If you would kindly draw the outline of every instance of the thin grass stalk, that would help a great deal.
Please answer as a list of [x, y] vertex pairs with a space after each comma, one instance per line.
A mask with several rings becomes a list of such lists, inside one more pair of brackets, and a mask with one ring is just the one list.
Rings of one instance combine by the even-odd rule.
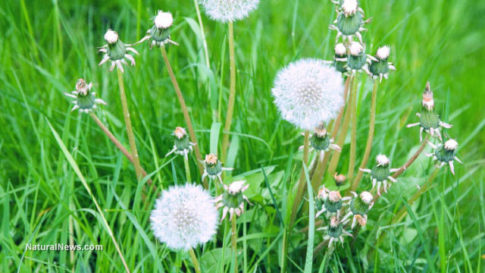
[[190, 168], [189, 164], [188, 155], [184, 155], [184, 164], [186, 176], [186, 180], [187, 182], [192, 183], [191, 173], [190, 172]]
[[196, 273], [201, 273], [200, 265], [198, 261], [197, 257], [193, 249], [192, 248], [189, 250], [189, 254], [191, 258], [194, 268]]
[[234, 109], [235, 100], [236, 92], [236, 71], [235, 56], [234, 41], [234, 37], [233, 22], [228, 22], [229, 42], [230, 67], [230, 92], [229, 96], [228, 107], [226, 115], [226, 119], [224, 129], [224, 133], [222, 145], [222, 161], [224, 162], [226, 161], [227, 151], [229, 144], [229, 134], [231, 127]]
[[238, 270], [237, 249], [237, 239], [238, 235], [237, 234], [236, 222], [236, 218], [234, 215], [231, 219], [231, 233], [232, 231], [231, 237], [231, 241], [234, 258], [234, 272], [236, 273], [240, 272]]
[[[337, 139], [336, 143], [339, 147], [344, 148], [341, 146], [343, 146], [349, 125], [350, 121], [350, 114], [351, 110], [350, 108], [350, 104], [348, 104], [346, 108], [343, 124]], [[328, 173], [331, 175], [335, 173], [340, 156], [341, 153], [334, 153], [331, 159], [329, 164]], [[353, 100], [353, 96], [355, 95], [353, 91], [354, 77], [352, 76], [350, 77], [349, 90], [349, 103]]]
[[133, 157], [133, 162], [137, 178], [140, 181], [143, 177], [142, 171], [139, 159], [138, 151], [137, 150], [135, 138], [132, 126], [125, 90], [122, 72], [118, 68], [117, 72], [118, 76], [118, 80], [120, 92], [120, 96], [122, 105], [124, 118], [131, 152], [131, 154]]
[[[376, 106], [376, 102], [378, 87], [378, 81], [375, 79], [373, 87], [371, 105], [370, 116], [368, 136], [363, 158], [359, 169], [366, 167], [370, 154], [374, 135], [375, 129]], [[361, 179], [363, 175], [363, 172], [358, 172], [357, 175], [352, 183], [351, 187], [351, 191], [355, 191], [359, 185]]]
[[[354, 88], [354, 93], [350, 100], [351, 120], [351, 136], [349, 162], [347, 177], [349, 181], [353, 181], [352, 180], [354, 173], [356, 157], [357, 133], [357, 99], [357, 88]], [[357, 80], [355, 84], [356, 86], [357, 84]]]
[[208, 51], [207, 43], [205, 34], [204, 27], [202, 19], [201, 14], [199, 7], [198, 0], [194, 0], [194, 4], [196, 11], [197, 16], [202, 38], [203, 47], [204, 51], [205, 59], [205, 63], [208, 69], [210, 68], [210, 65]]
[[[196, 144], [194, 147], [194, 149], [197, 161], [197, 165], [201, 176], [204, 172], [204, 168], [202, 165], [202, 158], [197, 140], [195, 133], [187, 107], [182, 93], [179, 85], [177, 81], [170, 63], [168, 59], [167, 53], [165, 47], [161, 46], [161, 51], [168, 73], [174, 88], [183, 113], [184, 117], [190, 137], [191, 141]], [[207, 188], [208, 186], [206, 181], [204, 179], [204, 187]]]
[[290, 220], [290, 232], [295, 220], [298, 209], [303, 196], [303, 193], [305, 189], [306, 184], [305, 175], [304, 169], [306, 164], [308, 163], [309, 151], [309, 136], [310, 134], [308, 130], [306, 130], [304, 136], [304, 147], [303, 151], [302, 170], [301, 169], [300, 177], [298, 183], [297, 190], [293, 203], [291, 215]]

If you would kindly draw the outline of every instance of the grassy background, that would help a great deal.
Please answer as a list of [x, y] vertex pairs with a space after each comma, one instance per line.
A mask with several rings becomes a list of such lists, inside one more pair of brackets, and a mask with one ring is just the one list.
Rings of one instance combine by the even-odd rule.
[[[3, 1], [0, 7], [0, 198], [0, 272], [124, 272], [120, 260], [87, 194], [62, 153], [48, 126], [50, 121], [76, 160], [107, 217], [131, 269], [138, 272], [186, 272], [190, 266], [187, 253], [172, 253], [155, 240], [149, 228], [149, 213], [158, 192], [150, 192], [145, 204], [132, 167], [113, 146], [89, 117], [70, 111], [71, 105], [63, 93], [72, 90], [79, 76], [92, 81], [96, 91], [108, 104], [98, 115], [126, 145], [116, 75], [97, 65], [100, 59], [96, 49], [103, 44], [102, 36], [109, 26], [118, 31], [122, 40], [132, 43], [142, 37], [157, 9], [170, 10], [176, 18], [172, 36], [181, 46], [169, 48], [169, 56], [190, 109], [203, 153], [209, 153], [211, 128], [224, 120], [228, 90], [228, 66], [226, 26], [204, 19], [212, 69], [205, 68], [192, 1], [152, 1], [148, 0], [104, 1], [19, 1]], [[483, 272], [485, 204], [484, 165], [484, 70], [480, 67], [485, 60], [485, 5], [483, 1], [436, 0], [363, 1], [362, 6], [373, 21], [364, 37], [372, 54], [380, 45], [389, 44], [392, 48], [391, 58], [398, 70], [379, 88], [376, 133], [372, 154], [387, 153], [396, 165], [401, 165], [418, 144], [418, 129], [406, 129], [405, 124], [416, 121], [415, 114], [426, 81], [430, 80], [442, 119], [455, 125], [448, 133], [460, 143], [459, 155], [466, 164], [458, 166], [455, 178], [445, 168], [439, 172], [432, 189], [409, 209], [412, 215], [401, 223], [390, 225], [390, 219], [431, 172], [432, 164], [427, 158], [421, 157], [370, 213], [368, 227], [353, 241], [349, 240], [331, 255], [324, 248], [315, 254], [313, 272]], [[285, 1], [267, 0], [246, 20], [235, 24], [236, 49], [238, 72], [236, 108], [229, 164], [234, 166], [234, 176], [254, 170], [247, 178], [251, 183], [250, 196], [254, 204], [240, 221], [240, 268], [246, 272], [279, 272], [282, 233], [286, 225], [279, 216], [288, 214], [287, 196], [298, 176], [300, 167], [298, 148], [303, 142], [297, 129], [281, 119], [272, 101], [270, 92], [276, 71], [291, 61], [305, 57], [331, 59], [335, 34], [327, 29], [335, 15], [330, 1], [304, 0]], [[127, 69], [125, 80], [142, 163], [160, 189], [184, 180], [182, 159], [163, 158], [173, 144], [170, 135], [175, 126], [183, 125], [183, 118], [159, 52], [141, 44], [136, 67]], [[222, 223], [217, 241], [197, 250], [206, 272], [222, 272], [230, 266], [229, 233], [227, 225]], [[105, 250], [98, 252], [75, 252], [73, 265], [69, 252], [45, 252], [25, 251], [25, 244], [68, 243], [70, 238], [78, 244], [103, 244]], [[359, 98], [358, 155], [362, 154], [366, 137], [371, 83], [363, 77]], [[296, 232], [290, 240], [288, 262], [291, 272], [302, 272], [307, 247], [305, 234]], [[348, 140], [338, 169], [347, 170]], [[315, 246], [321, 242], [321, 233], [316, 232]], [[303, 216], [297, 220], [302, 226], [309, 221]], [[380, 233], [385, 235], [381, 241], [376, 240]], [[362, 188], [369, 187], [367, 179]]]

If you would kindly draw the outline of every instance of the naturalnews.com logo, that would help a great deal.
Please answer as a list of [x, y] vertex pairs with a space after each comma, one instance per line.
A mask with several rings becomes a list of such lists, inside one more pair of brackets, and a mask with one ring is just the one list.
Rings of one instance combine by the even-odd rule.
[[74, 245], [58, 243], [54, 244], [32, 244], [28, 243], [30, 244], [26, 244], [26, 250], [37, 251], [102, 251], [104, 246], [100, 245]]

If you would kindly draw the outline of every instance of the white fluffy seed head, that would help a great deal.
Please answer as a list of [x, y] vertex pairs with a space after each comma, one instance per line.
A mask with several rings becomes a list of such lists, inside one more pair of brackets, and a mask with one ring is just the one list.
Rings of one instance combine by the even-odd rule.
[[381, 154], [379, 154], [376, 158], [377, 163], [379, 166], [388, 165], [390, 162], [389, 158], [385, 155]]
[[150, 216], [151, 226], [155, 236], [168, 247], [173, 250], [188, 250], [208, 241], [215, 235], [217, 229], [218, 219], [218, 214], [214, 200], [207, 191], [200, 186], [191, 184], [187, 184], [182, 186], [174, 186], [162, 192], [161, 196], [156, 202], [155, 207]]
[[313, 59], [303, 59], [292, 63], [278, 72], [272, 92], [276, 104], [284, 119], [305, 130], [312, 130], [321, 124], [326, 123], [336, 117], [344, 102], [343, 97], [344, 86], [341, 74], [333, 67], [321, 60]]
[[350, 46], [349, 51], [350, 49], [350, 54], [354, 56], [357, 56], [361, 54], [363, 50], [363, 47], [361, 43], [354, 41], [350, 44]]
[[390, 53], [390, 47], [388, 46], [383, 46], [379, 48], [378, 49], [376, 53], [377, 58], [382, 59], [380, 60], [385, 60], [389, 57]]
[[358, 1], [356, 0], [344, 0], [342, 4], [342, 9], [345, 15], [352, 15], [356, 13], [358, 9]]
[[248, 16], [250, 12], [256, 9], [259, 3], [259, 0], [198, 0], [203, 5], [206, 12], [209, 17], [214, 20], [222, 22], [231, 22], [243, 19]]
[[108, 29], [104, 36], [105, 41], [109, 44], [113, 44], [117, 42], [119, 37], [117, 32], [110, 29]]
[[337, 43], [335, 46], [335, 54], [338, 55], [345, 55], [346, 53], [346, 48], [343, 43]]
[[373, 198], [372, 194], [370, 192], [366, 191], [365, 191], [361, 193], [360, 196], [361, 199], [364, 203], [369, 204], [372, 202]]
[[454, 139], [450, 139], [445, 142], [444, 146], [446, 150], [456, 150], [458, 146], [457, 140], [456, 142]]
[[154, 17], [154, 22], [155, 26], [159, 29], [166, 29], [173, 25], [173, 17], [171, 13], [169, 12], [164, 12], [160, 10], [159, 10], [155, 18]]

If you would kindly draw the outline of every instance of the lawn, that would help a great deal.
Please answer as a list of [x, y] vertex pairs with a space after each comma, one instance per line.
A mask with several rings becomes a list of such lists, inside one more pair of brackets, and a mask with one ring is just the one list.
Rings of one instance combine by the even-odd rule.
[[[234, 117], [229, 131], [224, 131], [230, 100], [230, 56], [227, 24], [211, 20], [200, 6], [204, 31], [202, 36], [194, 1], [100, 0], [7, 0], [0, 4], [0, 232], [0, 272], [128, 272], [187, 272], [194, 272], [193, 260], [187, 251], [173, 251], [157, 239], [151, 228], [150, 214], [163, 189], [187, 183], [187, 167], [194, 183], [203, 185], [194, 151], [184, 163], [184, 156], [166, 155], [174, 146], [173, 132], [177, 126], [186, 127], [184, 115], [159, 47], [150, 48], [147, 43], [137, 44], [136, 66], [125, 66], [125, 73], [109, 72], [109, 65], [98, 65], [104, 55], [97, 50], [106, 43], [103, 36], [110, 27], [127, 43], [139, 41], [152, 26], [157, 10], [170, 11], [174, 18], [170, 38], [179, 45], [166, 45], [167, 56], [186, 102], [201, 153], [227, 154], [223, 164], [234, 169], [223, 173], [224, 183], [244, 179], [248, 184], [246, 210], [236, 221], [237, 238], [232, 238], [231, 220], [220, 221], [217, 233], [209, 242], [194, 249], [203, 272], [235, 272], [236, 265], [241, 272], [484, 272], [485, 262], [485, 94], [485, 70], [481, 66], [485, 59], [485, 1], [360, 0], [361, 6], [372, 20], [363, 35], [369, 55], [385, 44], [391, 47], [390, 60], [396, 68], [378, 87], [375, 132], [368, 168], [372, 168], [377, 154], [386, 154], [395, 168], [404, 164], [420, 147], [418, 127], [406, 128], [407, 124], [416, 122], [426, 81], [431, 83], [437, 114], [454, 127], [444, 131], [444, 138], [456, 138], [461, 165], [455, 161], [455, 176], [447, 168], [435, 169], [433, 161], [424, 154], [432, 151], [429, 146], [369, 211], [367, 225], [332, 248], [327, 247], [315, 213], [321, 206], [316, 192], [306, 191], [293, 225], [290, 219], [298, 182], [310, 183], [311, 167], [302, 167], [304, 153], [298, 148], [304, 144], [303, 131], [282, 118], [271, 94], [278, 70], [303, 57], [333, 61], [336, 32], [328, 28], [337, 16], [331, 0], [261, 0], [257, 9], [243, 20], [234, 22], [236, 73]], [[125, 147], [130, 147], [125, 125], [117, 75], [122, 75], [141, 164], [148, 175], [138, 180], [134, 167], [103, 132], [90, 115], [72, 111], [72, 100], [64, 93], [73, 91], [79, 77], [93, 83], [93, 92], [106, 103], [93, 112]], [[346, 174], [353, 163], [357, 173], [366, 147], [373, 82], [365, 73], [358, 73], [356, 89], [355, 127], [346, 132], [336, 171]], [[51, 245], [56, 243], [75, 245], [101, 245], [103, 250], [65, 251], [28, 249], [27, 245]], [[337, 189], [332, 174], [327, 171], [318, 182], [333, 190]], [[216, 180], [205, 179], [214, 197], [223, 190]], [[357, 191], [370, 190], [372, 181], [365, 174]], [[414, 203], [409, 201], [424, 185], [428, 186]], [[236, 261], [232, 247], [232, 239], [238, 239]], [[341, 187], [342, 195], [348, 193], [349, 181]], [[229, 136], [228, 150], [223, 147], [224, 136]], [[353, 151], [356, 155], [355, 163], [350, 160]]]

